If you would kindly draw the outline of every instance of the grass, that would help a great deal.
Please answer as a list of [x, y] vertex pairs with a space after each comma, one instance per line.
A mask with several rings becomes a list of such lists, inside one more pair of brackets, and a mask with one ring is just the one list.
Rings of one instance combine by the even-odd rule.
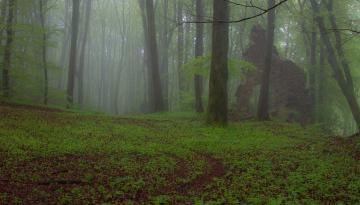
[[314, 129], [306, 129], [294, 124], [275, 122], [260, 123], [251, 121], [231, 124], [226, 128], [210, 127], [203, 124], [201, 115], [189, 113], [166, 113], [135, 116], [124, 118], [73, 112], [29, 106], [0, 105], [0, 204], [232, 204], [360, 204], [360, 144], [358, 140], [326, 137]]

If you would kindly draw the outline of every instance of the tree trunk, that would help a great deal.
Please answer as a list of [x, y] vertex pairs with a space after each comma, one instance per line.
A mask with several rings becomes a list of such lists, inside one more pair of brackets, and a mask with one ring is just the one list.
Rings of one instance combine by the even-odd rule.
[[12, 46], [14, 38], [13, 23], [15, 12], [16, 0], [9, 0], [8, 5], [8, 15], [6, 25], [6, 32], [7, 36], [6, 40], [6, 44], [4, 48], [3, 72], [3, 96], [7, 98], [8, 97], [10, 96], [10, 88], [9, 71], [11, 66]]
[[147, 82], [147, 86], [145, 89], [147, 88], [147, 106], [146, 110], [149, 111], [155, 106], [152, 104], [154, 100], [152, 98], [155, 96], [152, 96], [152, 80], [151, 73], [150, 68], [151, 70], [150, 63], [150, 52], [149, 45], [150, 39], [149, 41], [148, 25], [148, 21], [147, 17], [146, 10], [145, 0], [139, 0], [139, 5], [141, 12], [142, 19], [142, 23], [144, 34], [144, 63], [147, 79], [143, 79], [148, 81]]
[[153, 107], [152, 111], [156, 112], [163, 111], [165, 107], [162, 93], [161, 82], [159, 71], [159, 63], [158, 52], [156, 36], [155, 17], [154, 13], [154, 9], [153, 0], [147, 0], [146, 3], [146, 11], [148, 27], [149, 43], [149, 54], [150, 68], [152, 84], [152, 93], [151, 93], [153, 101]]
[[[67, 59], [66, 59], [69, 47], [69, 42], [71, 38], [70, 31], [70, 20], [71, 16], [69, 15], [70, 13], [69, 11], [71, 10], [70, 5], [70, 0], [63, 0], [65, 1], [64, 4], [65, 4], [64, 8], [65, 12], [64, 13], [65, 17], [64, 22], [64, 32], [62, 41], [61, 52], [59, 60], [59, 67], [65, 71], [67, 66], [66, 63]], [[59, 80], [58, 87], [60, 89], [65, 88], [66, 84], [66, 75], [61, 75], [63, 76], [62, 79]]]
[[42, 27], [42, 63], [44, 79], [44, 83], [43, 87], [44, 91], [43, 96], [43, 101], [44, 105], [47, 105], [48, 103], [48, 77], [47, 58], [47, 36], [45, 24], [45, 12], [44, 7], [46, 10], [46, 0], [40, 0], [39, 2], [41, 29]]
[[227, 91], [228, 71], [228, 63], [229, 35], [229, 26], [227, 22], [229, 19], [229, 7], [228, 2], [222, 1], [214, 0], [213, 3], [214, 14], [213, 15], [212, 42], [212, 53], [211, 66], [209, 86], [209, 99], [208, 106], [207, 121], [209, 124], [222, 125], [226, 125], [228, 120], [228, 95]]
[[[6, 23], [7, 9], [7, 0], [2, 0], [4, 1], [1, 1], [0, 7], [2, 8], [0, 8], [1, 14], [1, 24], [5, 24]], [[3, 46], [3, 37], [4, 39], [3, 34], [4, 34], [5, 28], [1, 28], [0, 33], [0, 46]]]
[[72, 28], [71, 41], [70, 52], [69, 69], [68, 74], [67, 95], [67, 108], [69, 108], [73, 105], [74, 89], [74, 83], [76, 67], [77, 61], [76, 63], [77, 57], [77, 42], [78, 38], [79, 22], [79, 14], [80, 0], [73, 0], [72, 17]]
[[[195, 106], [196, 112], [200, 113], [204, 112], [202, 97], [203, 87], [203, 81], [202, 76], [198, 75], [194, 75], [195, 95]], [[203, 39], [204, 33], [204, 24], [199, 23], [197, 24], [196, 25], [196, 32], [195, 53], [195, 57], [200, 57], [203, 55], [204, 45]], [[204, 13], [203, 4], [203, 0], [196, 0], [196, 13], [197, 19], [195, 20], [199, 22], [203, 20]]]
[[90, 20], [91, 10], [92, 4], [92, 0], [87, 0], [86, 3], [85, 16], [85, 20], [84, 35], [82, 41], [81, 51], [79, 60], [78, 79], [78, 100], [81, 107], [83, 104], [84, 93], [83, 91], [84, 81], [83, 83], [84, 75], [84, 67], [85, 57], [86, 47], [88, 36]]
[[342, 40], [341, 35], [338, 29], [337, 22], [336, 24], [336, 19], [333, 12], [333, 0], [329, 0], [327, 7], [329, 14], [329, 19], [333, 30], [335, 35], [335, 47], [338, 55], [341, 61], [341, 64], [343, 67], [348, 86], [354, 91], [354, 88], [352, 76], [350, 70], [349, 64], [347, 61], [344, 53]]
[[169, 72], [168, 68], [169, 60], [169, 49], [170, 39], [168, 21], [168, 12], [169, 8], [168, 4], [168, 0], [163, 0], [163, 6], [164, 20], [162, 28], [162, 41], [163, 39], [162, 46], [162, 52], [161, 71], [163, 94], [164, 98], [165, 110], [168, 110], [169, 104], [168, 86], [169, 82]]
[[181, 91], [185, 90], [184, 89], [183, 78], [182, 69], [181, 71], [184, 61], [184, 25], [182, 24], [183, 20], [183, 3], [182, 1], [178, 1], [177, 6], [177, 15], [178, 27], [177, 46], [177, 60], [178, 82], [179, 92], [179, 96], [181, 96]]
[[323, 45], [321, 42], [320, 47], [319, 67], [318, 70], [317, 75], [316, 75], [318, 83], [317, 94], [316, 113], [316, 122], [323, 122], [322, 108], [325, 102], [325, 78], [325, 50]]
[[[268, 120], [270, 119], [269, 112], [269, 100], [270, 80], [270, 76], [272, 64], [273, 45], [274, 43], [275, 13], [275, 9], [270, 10], [268, 13], [267, 38], [266, 44], [266, 53], [264, 65], [264, 68], [262, 76], [262, 81], [258, 105], [258, 109], [257, 116], [259, 120], [264, 121]], [[269, 8], [274, 6], [275, 4], [275, 0], [268, 0], [268, 6]]]
[[355, 121], [356, 120], [358, 131], [360, 127], [360, 109], [355, 96], [354, 89], [349, 85], [352, 80], [351, 76], [346, 76], [350, 78], [347, 80], [343, 73], [334, 49], [331, 43], [331, 41], [327, 32], [324, 20], [320, 15], [320, 9], [318, 3], [314, 0], [310, 0], [313, 10], [316, 16], [316, 21], [318, 25], [322, 40], [327, 50], [327, 55], [328, 53], [327, 59], [333, 71], [336, 80], [339, 86], [347, 101], [350, 108]]
[[317, 107], [316, 104], [316, 75], [317, 63], [316, 59], [317, 53], [317, 35], [315, 22], [314, 20], [312, 27], [311, 37], [310, 56], [310, 69], [311, 69], [309, 73], [310, 94], [311, 102], [312, 107], [308, 109], [311, 109], [311, 121], [314, 121], [315, 117], [315, 110], [313, 110]]

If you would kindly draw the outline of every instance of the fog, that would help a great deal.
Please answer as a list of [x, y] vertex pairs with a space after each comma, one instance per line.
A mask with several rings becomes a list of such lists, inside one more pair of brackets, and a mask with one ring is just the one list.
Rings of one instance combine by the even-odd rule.
[[[275, 1], [273, 7], [263, 0], [243, 1], [225, 1], [229, 11], [219, 10], [220, 19], [216, 18], [212, 1], [206, 0], [201, 3], [194, 0], [155, 0], [151, 6], [147, 1], [139, 0], [1, 0], [1, 51], [2, 71], [2, 78], [3, 101], [37, 104], [118, 115], [128, 115], [159, 112], [205, 112], [208, 117], [214, 110], [229, 114], [223, 118], [216, 114], [206, 120], [238, 121], [258, 118], [261, 98], [271, 119], [323, 128], [328, 133], [350, 135], [357, 132], [360, 123], [359, 96], [360, 39], [359, 34], [360, 2], [356, 0], [336, 1], [309, 1], [303, 0]], [[270, 33], [271, 27], [274, 31], [273, 46], [268, 46]], [[268, 64], [270, 67], [267, 86], [265, 82]], [[226, 49], [225, 68], [223, 54]], [[225, 99], [213, 101], [208, 98]], [[14, 13], [10, 21], [10, 10]], [[262, 95], [268, 90], [268, 97]]]
[[104, 205], [121, 204], [195, 204], [200, 205], [265, 204], [360, 204], [360, 0], [0, 0], [0, 204], [100, 204]]

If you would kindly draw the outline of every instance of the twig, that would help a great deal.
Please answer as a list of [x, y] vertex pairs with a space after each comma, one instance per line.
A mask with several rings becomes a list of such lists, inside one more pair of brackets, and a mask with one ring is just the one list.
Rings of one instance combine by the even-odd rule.
[[[264, 9], [262, 12], [252, 16], [243, 18], [242, 19], [226, 21], [222, 20], [200, 21], [185, 21], [180, 23], [180, 25], [186, 23], [201, 23], [205, 24], [210, 23], [238, 23], [252, 19], [256, 18], [263, 15], [276, 8], [280, 6], [289, 0], [283, 0], [273, 6], [267, 9]], [[225, 0], [223, 1], [227, 1], [229, 0]]]

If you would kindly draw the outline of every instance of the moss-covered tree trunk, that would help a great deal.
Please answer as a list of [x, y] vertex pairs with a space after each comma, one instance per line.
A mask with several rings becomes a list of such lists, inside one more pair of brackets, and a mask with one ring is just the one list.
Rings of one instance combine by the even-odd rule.
[[311, 101], [310, 104], [313, 105], [307, 109], [311, 109], [311, 122], [315, 122], [315, 108], [317, 107], [316, 90], [316, 83], [317, 85], [316, 78], [316, 71], [318, 67], [317, 62], [317, 46], [318, 42], [317, 39], [316, 24], [317, 23], [313, 22], [311, 34], [310, 56], [310, 62], [309, 60], [310, 66], [309, 78], [310, 90], [310, 97]]
[[71, 43], [70, 50], [69, 69], [68, 73], [67, 94], [67, 108], [71, 107], [73, 103], [74, 91], [74, 85], [75, 75], [77, 60], [77, 44], [78, 38], [79, 24], [80, 0], [73, 0], [72, 17], [72, 26]]
[[7, 33], [6, 39], [6, 43], [4, 49], [3, 70], [3, 96], [7, 98], [8, 97], [10, 96], [10, 85], [9, 72], [11, 65], [12, 50], [12, 46], [14, 38], [14, 35], [13, 24], [15, 12], [16, 0], [9, 0], [8, 3], [8, 13], [6, 25], [6, 35]]
[[341, 67], [341, 65], [338, 60], [338, 56], [336, 55], [336, 51], [333, 46], [323, 17], [322, 17], [320, 12], [320, 8], [316, 0], [310, 0], [313, 10], [316, 16], [315, 18], [320, 32], [321, 38], [327, 51], [327, 59], [333, 71], [336, 80], [342, 92], [345, 97], [350, 108], [352, 114], [357, 125], [358, 131], [360, 127], [360, 108], [358, 103], [356, 97], [352, 84], [352, 77], [350, 73], [346, 71], [346, 66]]
[[[177, 1], [177, 20], [178, 26], [177, 45], [177, 63], [178, 83], [178, 88], [179, 94], [178, 92], [179, 97], [178, 100], [180, 101], [182, 100], [181, 96], [183, 91], [184, 91], [184, 81], [183, 76], [182, 67], [184, 63], [184, 24], [182, 23], [183, 21], [183, 1]], [[179, 104], [179, 102], [176, 103]]]
[[40, 20], [42, 31], [42, 63], [44, 79], [43, 90], [43, 101], [44, 105], [47, 105], [48, 103], [48, 75], [47, 56], [47, 34], [45, 24], [45, 11], [47, 3], [46, 0], [40, 0], [39, 3], [40, 16]]
[[213, 17], [212, 40], [212, 51], [211, 66], [209, 86], [209, 99], [208, 106], [207, 121], [209, 124], [222, 125], [226, 125], [228, 120], [228, 94], [227, 90], [228, 74], [228, 61], [229, 35], [229, 27], [228, 23], [229, 17], [229, 6], [227, 1], [213, 0], [213, 6], [214, 12]]
[[[195, 106], [196, 112], [201, 113], [204, 111], [202, 98], [203, 86], [203, 81], [202, 76], [198, 75], [194, 75], [195, 95]], [[204, 45], [204, 39], [203, 41], [204, 35], [204, 24], [200, 23], [196, 24], [196, 32], [195, 53], [195, 57], [200, 57], [203, 55]], [[203, 0], [196, 0], [196, 14], [197, 18], [196, 21], [199, 22], [203, 21], [204, 11], [204, 9]]]
[[153, 106], [151, 110], [155, 112], [164, 111], [165, 108], [164, 101], [162, 93], [161, 81], [159, 71], [159, 64], [158, 49], [156, 37], [155, 16], [154, 9], [153, 0], [147, 0], [146, 3], [146, 12], [147, 20], [148, 38], [149, 58], [151, 78], [152, 94], [151, 92], [153, 102], [152, 103]]
[[90, 24], [90, 17], [92, 5], [92, 0], [88, 0], [86, 1], [85, 20], [84, 33], [82, 41], [81, 50], [79, 61], [78, 82], [78, 101], [81, 106], [83, 105], [84, 91], [83, 87], [84, 81], [84, 70], [85, 58], [86, 46], [88, 39], [88, 35]]
[[[266, 53], [263, 72], [262, 77], [261, 87], [258, 105], [258, 111], [257, 116], [259, 120], [268, 120], [270, 119], [269, 112], [269, 100], [270, 80], [270, 76], [272, 64], [273, 46], [274, 42], [275, 14], [275, 9], [273, 9], [268, 12], [267, 39], [266, 44]], [[269, 9], [275, 5], [275, 0], [268, 0], [268, 4]]]

